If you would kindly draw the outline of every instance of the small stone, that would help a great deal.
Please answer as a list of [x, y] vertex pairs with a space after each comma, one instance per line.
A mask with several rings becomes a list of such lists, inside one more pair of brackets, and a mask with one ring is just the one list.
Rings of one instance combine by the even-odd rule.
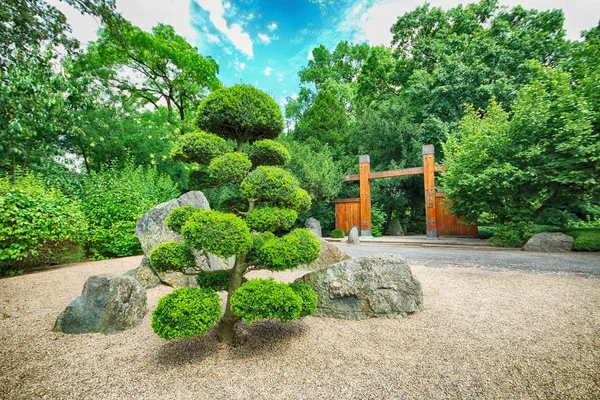
[[322, 231], [321, 224], [319, 220], [313, 217], [309, 217], [305, 222], [305, 227], [309, 229], [314, 235], [318, 237], [322, 237]]
[[138, 281], [130, 276], [119, 276], [115, 274], [107, 274], [103, 275], [93, 275], [89, 277], [85, 284], [81, 295], [74, 299], [58, 317], [53, 330], [59, 332], [73, 334], [102, 332], [107, 335], [130, 329], [140, 324], [146, 313], [146, 291]]
[[389, 235], [394, 236], [404, 236], [405, 234], [403, 230], [402, 226], [399, 220], [399, 219], [396, 218], [391, 220], [388, 227], [388, 231]]
[[566, 234], [558, 232], [541, 232], [533, 235], [527, 242], [523, 248], [524, 251], [540, 252], [557, 253], [568, 252], [572, 250], [574, 239]]
[[348, 244], [353, 244], [358, 245], [360, 244], [358, 228], [355, 225], [350, 231], [348, 235]]

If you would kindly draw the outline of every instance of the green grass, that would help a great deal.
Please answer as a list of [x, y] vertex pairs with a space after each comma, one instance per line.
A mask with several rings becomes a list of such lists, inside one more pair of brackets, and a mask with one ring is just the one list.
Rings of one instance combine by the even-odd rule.
[[568, 235], [574, 238], [575, 240], [573, 247], [573, 250], [578, 251], [600, 251], [600, 228], [580, 228], [578, 229], [571, 229], [565, 232]]

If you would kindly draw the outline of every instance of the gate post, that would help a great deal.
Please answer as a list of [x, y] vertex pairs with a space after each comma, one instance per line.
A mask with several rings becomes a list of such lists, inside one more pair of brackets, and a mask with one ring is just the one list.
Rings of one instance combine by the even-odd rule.
[[369, 155], [359, 155], [359, 173], [360, 195], [360, 236], [372, 236], [371, 207], [371, 198], [369, 177], [370, 171], [370, 159]]
[[435, 199], [436, 195], [435, 186], [435, 166], [434, 145], [423, 145], [423, 171], [424, 177], [425, 199], [426, 221], [426, 225], [427, 239], [438, 239], [438, 233], [436, 217], [436, 204]]

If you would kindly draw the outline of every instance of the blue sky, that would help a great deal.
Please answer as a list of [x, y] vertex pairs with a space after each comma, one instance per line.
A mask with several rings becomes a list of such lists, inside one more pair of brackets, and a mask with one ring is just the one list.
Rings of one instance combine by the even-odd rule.
[[[424, 1], [410, 0], [126, 0], [117, 0], [117, 10], [134, 24], [148, 31], [159, 22], [171, 25], [203, 54], [214, 57], [220, 66], [219, 78], [226, 86], [241, 82], [252, 84], [269, 93], [279, 104], [284, 105], [286, 97], [294, 97], [299, 90], [297, 73], [301, 67], [306, 66], [312, 49], [321, 44], [332, 50], [341, 39], [356, 43], [365, 42], [372, 45], [389, 44], [391, 39], [390, 28], [398, 16], [421, 5]], [[579, 37], [579, 31], [596, 25], [600, 16], [600, 0], [500, 0], [501, 5], [513, 6], [519, 4], [527, 8], [546, 9], [561, 8], [565, 11], [567, 35], [574, 39]], [[58, 0], [46, 0], [63, 11], [72, 27], [74, 36], [84, 43], [95, 39], [98, 22], [89, 16], [84, 16]], [[445, 9], [470, 2], [465, 0], [430, 0], [431, 6], [440, 6]]]

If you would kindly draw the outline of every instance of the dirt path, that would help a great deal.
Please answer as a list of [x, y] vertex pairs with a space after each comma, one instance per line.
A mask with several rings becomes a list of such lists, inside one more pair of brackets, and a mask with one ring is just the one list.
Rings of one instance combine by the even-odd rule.
[[[423, 285], [425, 308], [423, 312], [402, 320], [384, 320], [348, 321], [310, 317], [291, 323], [264, 322], [240, 326], [238, 344], [234, 349], [218, 345], [213, 334], [192, 340], [167, 342], [155, 336], [150, 327], [150, 314], [159, 298], [171, 290], [163, 286], [148, 290], [148, 314], [140, 327], [111, 337], [100, 334], [67, 335], [50, 332], [56, 317], [73, 298], [80, 294], [84, 282], [91, 273], [122, 272], [138, 265], [140, 256], [121, 259], [81, 264], [0, 281], [0, 399], [339, 399], [344, 398], [369, 399], [413, 398], [417, 399], [480, 398], [600, 398], [600, 279], [595, 277], [453, 267], [437, 268], [414, 264], [413, 271]], [[297, 272], [276, 275], [282, 280], [298, 276]]]

